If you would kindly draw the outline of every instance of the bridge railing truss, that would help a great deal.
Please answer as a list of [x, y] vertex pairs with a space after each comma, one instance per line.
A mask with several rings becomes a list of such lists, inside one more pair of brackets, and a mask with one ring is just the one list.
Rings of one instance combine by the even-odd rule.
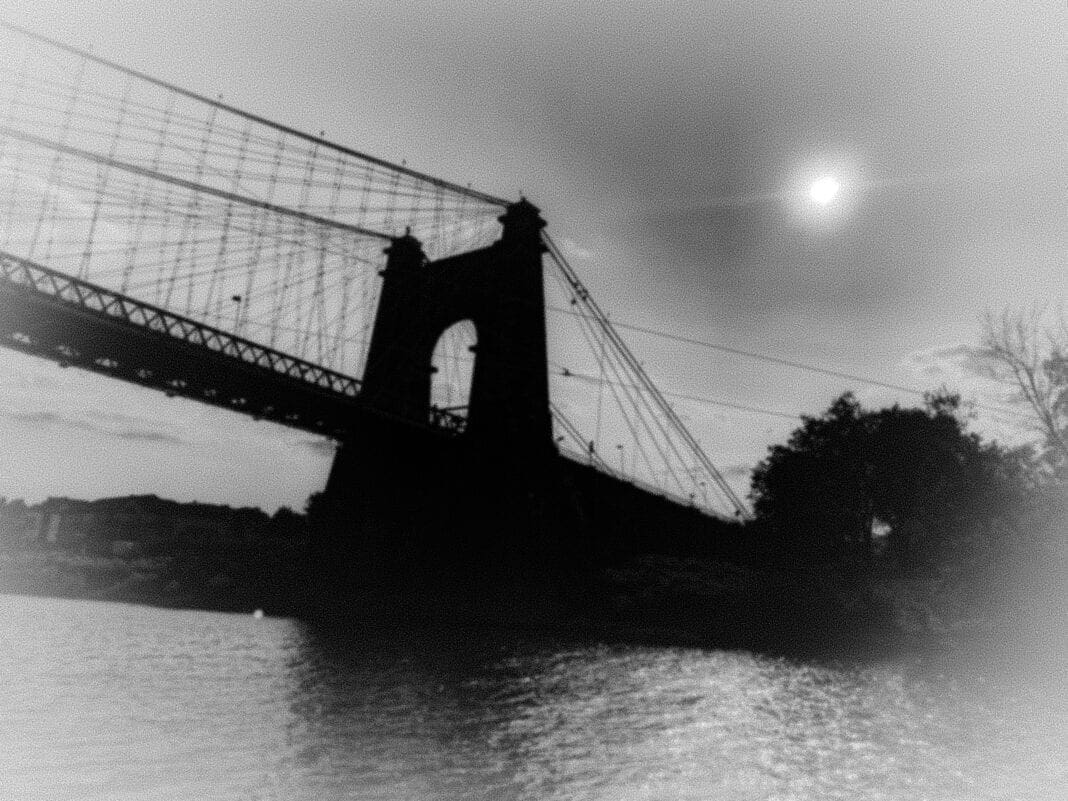
[[162, 334], [208, 349], [346, 397], [355, 398], [359, 392], [360, 382], [356, 379], [189, 319], [109, 290], [5, 253], [0, 253], [0, 282], [10, 287], [20, 287]]

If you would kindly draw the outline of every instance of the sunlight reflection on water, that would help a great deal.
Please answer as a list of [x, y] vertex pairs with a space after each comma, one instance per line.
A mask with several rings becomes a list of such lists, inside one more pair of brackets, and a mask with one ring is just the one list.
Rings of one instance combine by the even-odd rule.
[[1067, 776], [1064, 699], [1044, 697], [1018, 684], [1007, 695], [974, 678], [893, 664], [854, 668], [802, 664], [732, 651], [587, 645], [459, 631], [366, 634], [339, 642], [294, 621], [97, 603], [0, 596], [0, 795], [6, 799], [605, 799], [1056, 799]]

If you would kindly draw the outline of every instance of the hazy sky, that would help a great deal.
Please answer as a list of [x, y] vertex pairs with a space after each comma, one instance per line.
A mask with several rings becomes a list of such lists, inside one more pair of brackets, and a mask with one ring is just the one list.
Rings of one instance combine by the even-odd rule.
[[[531, 198], [613, 319], [924, 389], [946, 383], [976, 397], [993, 390], [967, 373], [967, 347], [978, 343], [984, 310], [1068, 300], [1065, 167], [1066, 5], [1062, 2], [739, 2], [649, 3], [105, 2], [0, 2], [10, 20], [281, 122], [502, 196]], [[330, 450], [314, 438], [0, 350], [0, 494], [38, 498], [54, 493], [88, 497], [133, 491], [264, 506], [299, 505], [325, 480]], [[817, 413], [846, 388], [872, 403], [911, 399], [885, 390], [630, 333], [626, 339], [664, 389], [794, 413]], [[794, 425], [786, 419], [680, 401], [678, 405], [717, 464], [740, 480], [772, 442], [781, 441]], [[833, 176], [841, 191], [827, 207], [811, 201], [808, 188], [820, 176]]]

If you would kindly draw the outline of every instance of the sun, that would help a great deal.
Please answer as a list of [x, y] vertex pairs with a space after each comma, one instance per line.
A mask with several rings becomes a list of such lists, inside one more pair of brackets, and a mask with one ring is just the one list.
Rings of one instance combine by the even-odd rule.
[[817, 179], [810, 185], [808, 194], [811, 200], [821, 206], [826, 206], [833, 202], [839, 192], [841, 186], [838, 180], [831, 176], [825, 176]]

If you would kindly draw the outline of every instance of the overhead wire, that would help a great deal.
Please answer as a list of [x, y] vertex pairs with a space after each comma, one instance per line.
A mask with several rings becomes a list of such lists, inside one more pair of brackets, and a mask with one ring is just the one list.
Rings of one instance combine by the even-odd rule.
[[[756, 360], [870, 385], [902, 392], [922, 398], [927, 396], [929, 392], [904, 385], [859, 375], [786, 358], [739, 348], [623, 321], [616, 319], [612, 324], [617, 328], [636, 332], [680, 343], [687, 344]], [[555, 313], [577, 316], [583, 314], [572, 309], [556, 306], [547, 306], [549, 310]], [[997, 408], [984, 403], [975, 403], [977, 407], [998, 414], [1005, 414], [1006, 410]]]

